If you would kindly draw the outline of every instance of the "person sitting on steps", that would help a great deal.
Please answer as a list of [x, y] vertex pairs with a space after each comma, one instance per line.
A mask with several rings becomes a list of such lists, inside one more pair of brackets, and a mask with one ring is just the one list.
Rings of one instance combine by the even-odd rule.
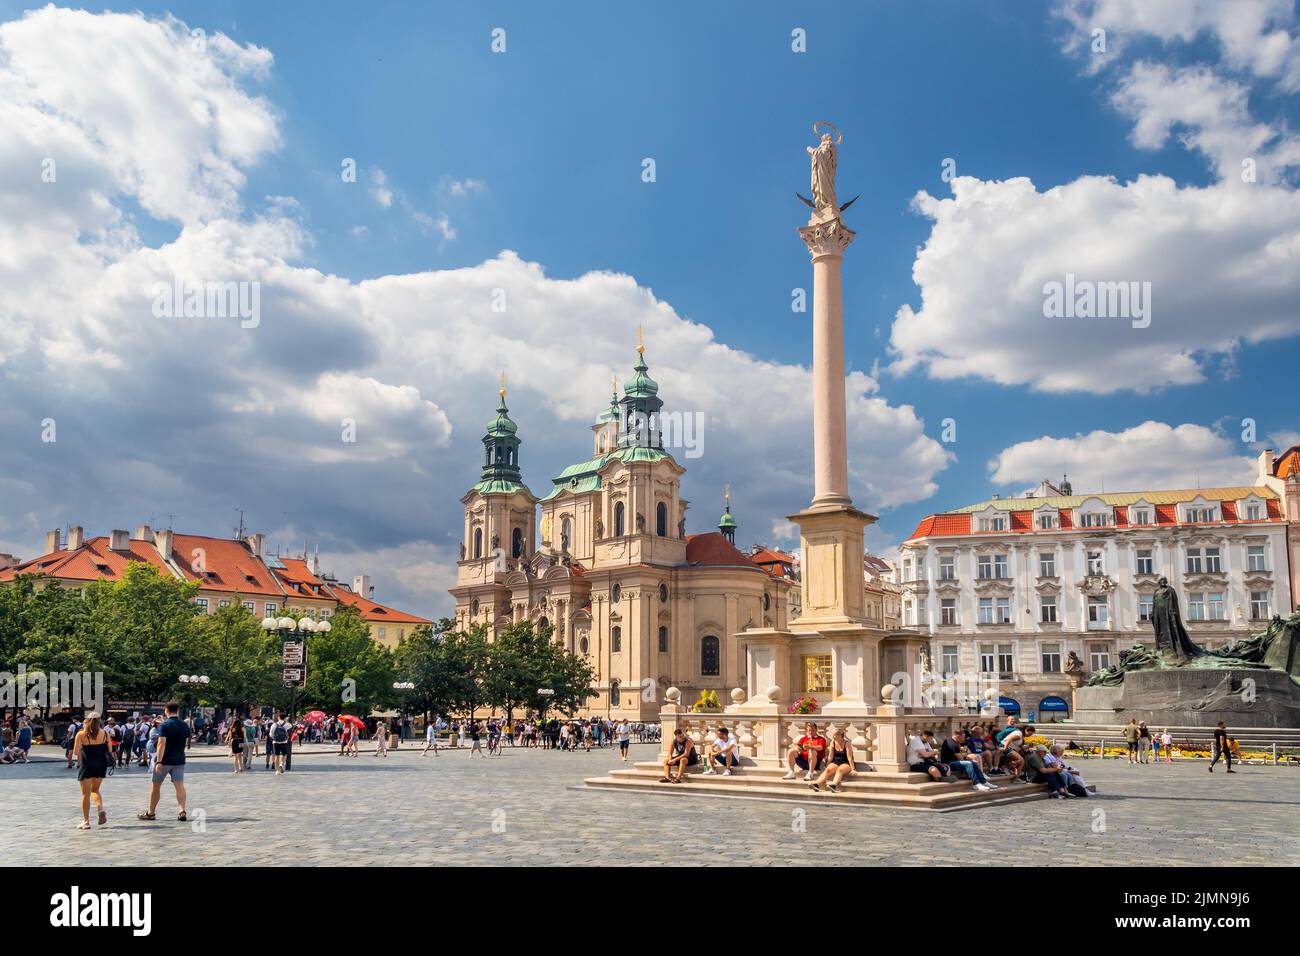
[[[671, 742], [669, 751], [663, 762], [663, 775], [660, 780], [661, 783], [679, 783], [683, 782], [686, 769], [697, 764], [699, 759], [698, 753], [695, 749], [693, 740], [685, 734], [683, 730], [677, 729]], [[676, 776], [672, 775], [675, 768], [677, 772]]]
[[855, 759], [851, 742], [847, 738], [845, 731], [842, 727], [835, 730], [829, 746], [829, 758], [819, 778], [810, 784], [814, 791], [819, 791], [824, 784], [830, 792], [839, 793], [843, 779], [856, 773]]
[[805, 733], [787, 753], [788, 771], [782, 779], [789, 780], [797, 779], [797, 769], [805, 770], [804, 780], [809, 782], [813, 781], [825, 755], [827, 747], [826, 738], [819, 734], [816, 723], [810, 721], [805, 724]]

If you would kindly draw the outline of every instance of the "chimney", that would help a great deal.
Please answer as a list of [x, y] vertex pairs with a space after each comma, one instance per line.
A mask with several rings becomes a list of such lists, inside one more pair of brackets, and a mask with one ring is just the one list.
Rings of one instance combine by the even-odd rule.
[[79, 549], [85, 545], [85, 536], [83, 526], [73, 526], [68, 530], [67, 548], [70, 552]]
[[1257, 462], [1257, 474], [1256, 485], [1265, 484], [1264, 479], [1273, 476], [1275, 465], [1275, 450], [1270, 448], [1265, 448], [1258, 457]]
[[16, 566], [19, 562], [15, 555], [4, 553], [0, 553], [0, 571]]
[[173, 546], [173, 533], [170, 529], [155, 532], [154, 537], [154, 542], [160, 554], [164, 561], [170, 561], [172, 556]]
[[130, 551], [130, 540], [129, 531], [115, 529], [111, 532], [110, 541], [110, 548], [114, 551]]
[[369, 575], [361, 575], [354, 578], [353, 587], [354, 592], [363, 597], [370, 598], [373, 592], [373, 588]]
[[265, 545], [265, 535], [261, 533], [254, 533], [249, 535], [244, 540], [254, 555], [260, 558], [262, 557]]
[[153, 543], [153, 529], [148, 525], [142, 525], [137, 527], [134, 535], [133, 540], [149, 543]]
[[60, 542], [61, 536], [60, 530], [56, 529], [46, 533], [45, 537], [44, 554], [51, 554], [61, 550]]

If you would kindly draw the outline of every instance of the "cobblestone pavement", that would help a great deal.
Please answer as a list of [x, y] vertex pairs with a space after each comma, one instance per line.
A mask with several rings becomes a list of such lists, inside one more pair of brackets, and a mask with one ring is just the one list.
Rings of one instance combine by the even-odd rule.
[[[0, 768], [3, 861], [8, 864], [266, 865], [657, 864], [971, 865], [993, 863], [1088, 865], [1300, 865], [1300, 770], [1247, 766], [1234, 776], [1207, 773], [1204, 762], [1133, 767], [1120, 760], [1080, 762], [1086, 778], [1101, 790], [1092, 800], [1041, 801], [942, 814], [708, 797], [625, 793], [574, 789], [582, 780], [618, 765], [616, 750], [572, 754], [508, 749], [502, 757], [472, 758], [463, 750], [424, 757], [404, 748], [381, 760], [370, 754], [344, 760], [330, 753], [296, 754], [294, 771], [279, 777], [260, 768], [236, 777], [224, 758], [191, 759], [187, 771], [191, 823], [177, 823], [172, 785], [166, 783], [157, 823], [138, 822], [149, 789], [145, 770], [119, 771], [104, 784], [109, 825], [80, 832], [76, 775], [54, 759]], [[633, 759], [650, 759], [654, 745], [633, 745]]]

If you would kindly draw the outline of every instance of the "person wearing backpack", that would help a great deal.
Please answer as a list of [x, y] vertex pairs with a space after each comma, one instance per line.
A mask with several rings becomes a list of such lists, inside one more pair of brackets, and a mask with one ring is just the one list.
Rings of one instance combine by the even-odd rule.
[[272, 724], [270, 731], [270, 741], [273, 748], [275, 772], [283, 775], [285, 768], [285, 760], [289, 750], [289, 737], [291, 730], [291, 725], [282, 713], [277, 712], [275, 720]]

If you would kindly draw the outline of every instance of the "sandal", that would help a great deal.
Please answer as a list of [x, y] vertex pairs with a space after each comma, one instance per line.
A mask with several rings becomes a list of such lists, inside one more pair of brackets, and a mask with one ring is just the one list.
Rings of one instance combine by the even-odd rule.
[[187, 816], [185, 811], [180, 811], [177, 816], [177, 820], [181, 822], [187, 821]]
[[148, 811], [142, 811], [137, 814], [137, 819], [144, 821], [152, 821], [156, 820], [156, 814]]
[[108, 819], [107, 812], [101, 809], [98, 813], [98, 825], [105, 825]]
[[660, 778], [660, 783], [671, 783], [670, 778], [665, 776]]

